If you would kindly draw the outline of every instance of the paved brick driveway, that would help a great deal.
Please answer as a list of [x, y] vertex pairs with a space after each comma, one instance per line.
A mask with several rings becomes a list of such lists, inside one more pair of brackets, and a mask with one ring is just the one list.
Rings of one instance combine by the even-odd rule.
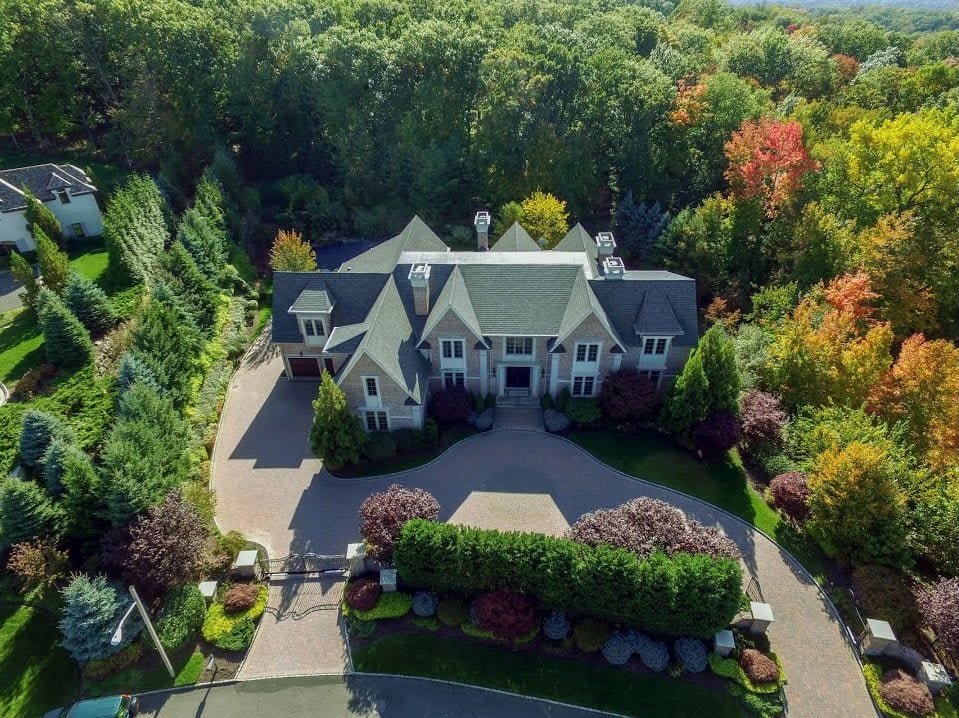
[[706, 524], [720, 526], [739, 545], [749, 571], [758, 578], [777, 619], [770, 631], [770, 638], [783, 660], [788, 678], [786, 691], [791, 717], [829, 716], [859, 718], [875, 715], [853, 650], [845, 640], [844, 630], [810, 577], [773, 542], [743, 522], [697, 500], [614, 471], [566, 441], [545, 434], [522, 431], [495, 431], [461, 441], [434, 463], [401, 474], [370, 479], [340, 480], [330, 477], [310, 455], [306, 436], [315, 384], [286, 382], [278, 359], [254, 352], [234, 378], [214, 458], [214, 480], [218, 501], [218, 519], [224, 529], [236, 528], [266, 545], [276, 557], [294, 551], [341, 553], [348, 542], [357, 540], [357, 513], [360, 503], [370, 493], [397, 482], [430, 490], [442, 505], [441, 519], [480, 523], [490, 515], [490, 494], [498, 494], [497, 502], [511, 502], [510, 523], [514, 528], [551, 526], [554, 533], [594, 508], [614, 506], [641, 495], [669, 501]]

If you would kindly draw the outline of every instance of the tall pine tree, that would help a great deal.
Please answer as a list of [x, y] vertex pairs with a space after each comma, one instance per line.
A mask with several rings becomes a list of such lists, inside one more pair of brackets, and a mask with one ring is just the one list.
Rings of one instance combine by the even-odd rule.
[[671, 388], [666, 398], [660, 417], [660, 425], [666, 430], [686, 441], [690, 439], [692, 431], [697, 424], [708, 416], [710, 412], [708, 384], [700, 354], [694, 350], [682, 371]]
[[37, 250], [37, 259], [44, 286], [57, 293], [61, 293], [66, 284], [69, 268], [68, 256], [59, 250], [56, 245], [41, 229], [37, 228], [33, 231]]
[[66, 305], [70, 310], [92, 334], [99, 335], [111, 329], [118, 322], [118, 315], [104, 291], [95, 283], [76, 272], [70, 272], [62, 295]]
[[721, 323], [716, 323], [701, 337], [696, 351], [701, 355], [703, 368], [707, 380], [709, 412], [724, 410], [734, 415], [739, 415], [739, 396], [741, 384], [738, 368], [735, 357], [735, 346], [733, 340], [726, 333]]
[[39, 296], [41, 326], [44, 339], [44, 346], [48, 360], [57, 367], [66, 370], [76, 369], [90, 362], [93, 356], [93, 347], [89, 333], [80, 322], [63, 303], [59, 296], [44, 287]]
[[349, 462], [356, 463], [360, 460], [360, 451], [367, 437], [359, 420], [348, 407], [344, 393], [335, 383], [331, 375], [324, 370], [317, 399], [313, 401], [314, 418], [310, 433], [310, 441], [313, 452], [322, 459], [327, 467], [334, 470]]
[[27, 227], [36, 240], [38, 231], [54, 242], [61, 249], [66, 249], [66, 241], [59, 221], [49, 208], [35, 197], [25, 186], [22, 190], [27, 206], [25, 212], [25, 217], [27, 221]]
[[18, 297], [26, 308], [31, 309], [35, 308], [40, 287], [33, 266], [21, 255], [15, 251], [11, 253], [11, 272], [15, 280], [23, 284], [23, 292], [19, 293]]
[[42, 466], [43, 460], [49, 446], [56, 439], [61, 439], [69, 443], [75, 441], [75, 435], [72, 429], [57, 416], [48, 412], [35, 409], [26, 409], [21, 418], [21, 430], [19, 440], [19, 451], [21, 463], [29, 468]]
[[63, 510], [54, 504], [47, 492], [35, 482], [11, 477], [7, 477], [0, 486], [0, 546], [7, 546], [39, 537], [55, 537], [60, 535], [64, 520]]
[[144, 282], [151, 274], [169, 239], [166, 202], [153, 180], [148, 177], [139, 175], [130, 178], [124, 186], [113, 195], [104, 216], [104, 235], [109, 253], [109, 271], [117, 280], [134, 284]]

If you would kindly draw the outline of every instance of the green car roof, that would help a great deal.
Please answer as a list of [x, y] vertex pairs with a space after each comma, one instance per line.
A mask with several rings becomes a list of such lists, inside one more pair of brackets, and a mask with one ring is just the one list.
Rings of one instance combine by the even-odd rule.
[[64, 718], [125, 718], [127, 714], [126, 709], [129, 705], [129, 696], [114, 696], [81, 701], [73, 705]]

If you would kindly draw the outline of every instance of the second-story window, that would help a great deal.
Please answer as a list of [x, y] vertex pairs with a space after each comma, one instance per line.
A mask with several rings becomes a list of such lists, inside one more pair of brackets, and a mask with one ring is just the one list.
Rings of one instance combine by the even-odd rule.
[[666, 337], [645, 337], [643, 344], [643, 355], [662, 355], [666, 354], [669, 348], [670, 339]]
[[304, 319], [303, 322], [304, 330], [307, 337], [321, 337], [325, 335], [325, 329], [322, 321], [317, 319]]
[[533, 339], [530, 337], [507, 337], [505, 350], [507, 355], [522, 356], [531, 356], [533, 353]]
[[449, 340], [445, 339], [441, 341], [442, 349], [442, 358], [447, 359], [462, 359], [464, 355], [464, 342], [461, 340]]
[[377, 379], [374, 377], [365, 377], [365, 388], [367, 397], [377, 397], [379, 393], [378, 388]]
[[599, 343], [578, 343], [576, 346], [576, 362], [582, 362], [593, 363], [598, 360], [599, 348]]
[[59, 199], [62, 204], [67, 204], [71, 202], [69, 194], [66, 190], [62, 189], [56, 192]]

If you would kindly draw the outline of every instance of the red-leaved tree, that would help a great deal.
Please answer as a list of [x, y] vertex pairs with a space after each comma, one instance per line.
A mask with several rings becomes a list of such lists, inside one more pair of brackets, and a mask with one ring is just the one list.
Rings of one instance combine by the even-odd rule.
[[741, 433], [738, 421], [729, 411], [719, 410], [713, 412], [704, 420], [697, 425], [693, 433], [694, 444], [706, 459], [717, 459], [721, 457], [739, 442]]
[[750, 450], [765, 446], [776, 446], [781, 442], [783, 429], [788, 417], [776, 396], [760, 390], [754, 390], [743, 395], [740, 399], [740, 417], [741, 443]]
[[585, 514], [573, 524], [567, 533], [567, 537], [575, 541], [593, 546], [605, 545], [630, 551], [645, 558], [658, 550], [669, 555], [676, 553], [704, 554], [716, 557], [739, 558], [739, 552], [734, 542], [719, 530], [702, 524], [688, 517], [679, 509], [664, 502], [648, 498], [638, 498], [612, 509], [598, 510]]
[[818, 168], [819, 164], [809, 153], [803, 142], [802, 126], [796, 121], [782, 122], [768, 118], [755, 121], [746, 121], [724, 146], [729, 165], [725, 176], [731, 187], [734, 197], [746, 200], [756, 198], [761, 199], [767, 215], [774, 218], [799, 189], [805, 174]]
[[465, 420], [473, 410], [473, 402], [469, 393], [463, 387], [451, 387], [434, 393], [430, 401], [428, 409], [430, 415], [440, 424], [451, 423]]
[[360, 531], [366, 543], [370, 555], [384, 561], [391, 559], [400, 532], [404, 524], [415, 517], [436, 521], [441, 507], [433, 495], [422, 489], [409, 489], [393, 483], [386, 491], [370, 495], [361, 505], [359, 513], [361, 522]]
[[608, 418], [619, 421], [642, 421], [651, 417], [659, 403], [659, 398], [655, 384], [635, 370], [623, 370], [609, 374], [603, 379], [600, 398], [602, 412]]
[[807, 504], [810, 492], [805, 475], [800, 472], [793, 471], [777, 475], [770, 483], [769, 489], [772, 497], [774, 506], [779, 509], [790, 518], [798, 522], [805, 521], [809, 515], [809, 509]]
[[923, 618], [946, 648], [959, 658], [959, 578], [941, 578], [932, 586], [922, 591], [917, 595], [916, 602]]

